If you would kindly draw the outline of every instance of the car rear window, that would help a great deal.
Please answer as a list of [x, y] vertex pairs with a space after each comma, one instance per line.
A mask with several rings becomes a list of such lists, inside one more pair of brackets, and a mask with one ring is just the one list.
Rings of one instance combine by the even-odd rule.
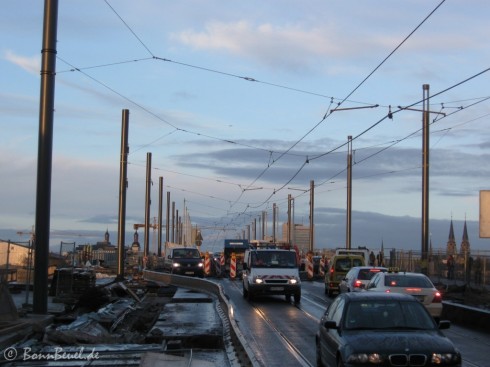
[[340, 272], [345, 272], [349, 271], [352, 266], [352, 263], [350, 258], [340, 258], [336, 260], [335, 265], [335, 271]]
[[385, 270], [379, 269], [360, 269], [358, 275], [358, 279], [361, 280], [370, 280], [375, 274]]
[[385, 275], [385, 286], [392, 287], [408, 287], [429, 288], [433, 288], [433, 286], [429, 279], [420, 276], [400, 275]]

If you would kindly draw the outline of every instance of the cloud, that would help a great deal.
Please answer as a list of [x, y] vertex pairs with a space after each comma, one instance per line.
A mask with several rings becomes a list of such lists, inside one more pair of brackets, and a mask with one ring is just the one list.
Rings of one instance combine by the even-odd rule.
[[4, 59], [12, 63], [33, 74], [38, 74], [41, 68], [41, 60], [39, 55], [34, 56], [30, 57], [25, 57], [17, 55], [12, 51], [8, 50], [4, 52]]
[[298, 70], [307, 70], [313, 65], [312, 59], [318, 59], [325, 56], [334, 57], [345, 55], [348, 51], [341, 42], [337, 42], [333, 29], [323, 28], [304, 29], [299, 25], [278, 26], [267, 23], [256, 25], [246, 21], [241, 21], [225, 23], [215, 21], [207, 24], [202, 32], [188, 30], [172, 34], [171, 38], [189, 46], [202, 50], [214, 50], [227, 52], [237, 56], [255, 60], [271, 67]]

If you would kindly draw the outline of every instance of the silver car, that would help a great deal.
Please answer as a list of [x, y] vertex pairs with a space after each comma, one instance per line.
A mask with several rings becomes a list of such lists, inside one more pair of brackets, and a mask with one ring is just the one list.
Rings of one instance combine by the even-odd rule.
[[340, 293], [351, 292], [356, 292], [364, 290], [371, 279], [374, 275], [380, 272], [386, 272], [388, 269], [384, 267], [366, 266], [359, 266], [351, 268], [344, 278], [340, 281], [339, 287]]

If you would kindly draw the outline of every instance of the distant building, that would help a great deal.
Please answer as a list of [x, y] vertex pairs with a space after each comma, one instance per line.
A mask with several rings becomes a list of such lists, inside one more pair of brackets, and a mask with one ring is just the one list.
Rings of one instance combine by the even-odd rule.
[[[32, 269], [35, 260], [35, 250], [30, 248], [28, 243], [18, 243], [10, 241], [4, 241], [0, 240], [0, 273], [4, 276], [11, 274], [14, 270], [17, 281], [22, 282], [26, 280], [26, 269]], [[64, 263], [64, 259], [60, 255], [50, 252], [48, 259], [48, 275], [52, 275], [56, 267]], [[13, 280], [11, 276], [8, 275], [6, 279]], [[31, 256], [28, 255], [31, 250]]]
[[0, 241], [0, 268], [11, 268], [18, 268], [26, 266], [29, 253], [29, 246], [23, 242], [22, 244], [13, 242]]
[[103, 241], [99, 241], [94, 245], [89, 244], [81, 245], [76, 248], [76, 254], [77, 254], [74, 266], [82, 266], [89, 262], [93, 265], [100, 265], [106, 267], [112, 267], [117, 265], [118, 258], [117, 247], [111, 244], [110, 239], [110, 233], [106, 230]]
[[[455, 256], [458, 255], [457, 245], [455, 238], [453, 225], [453, 221], [451, 218], [449, 235], [447, 245], [447, 255], [451, 255]], [[470, 245], [467, 228], [467, 223], [465, 218], [462, 240], [460, 247], [460, 250], [459, 254], [463, 256], [470, 253]]]
[[[301, 224], [294, 224], [292, 229], [291, 238], [291, 243], [297, 246], [301, 253], [305, 253], [309, 251], [310, 228], [309, 226], [305, 226]], [[284, 223], [282, 227], [282, 235], [284, 241], [288, 238], [288, 227], [289, 229], [288, 223]]]

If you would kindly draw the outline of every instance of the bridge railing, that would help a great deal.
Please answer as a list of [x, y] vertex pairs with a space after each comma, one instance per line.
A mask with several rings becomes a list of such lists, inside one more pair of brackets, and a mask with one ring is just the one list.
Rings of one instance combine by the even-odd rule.
[[485, 287], [490, 285], [490, 252], [486, 251], [476, 251], [453, 254], [454, 264], [452, 270], [448, 263], [448, 254], [444, 251], [435, 251], [428, 255], [428, 261], [422, 262], [420, 251], [406, 251], [393, 249], [389, 251], [389, 256], [384, 259], [384, 265], [388, 267], [395, 267], [406, 271], [421, 272], [424, 268], [431, 278], [451, 280], [460, 283], [468, 284], [473, 287]]

